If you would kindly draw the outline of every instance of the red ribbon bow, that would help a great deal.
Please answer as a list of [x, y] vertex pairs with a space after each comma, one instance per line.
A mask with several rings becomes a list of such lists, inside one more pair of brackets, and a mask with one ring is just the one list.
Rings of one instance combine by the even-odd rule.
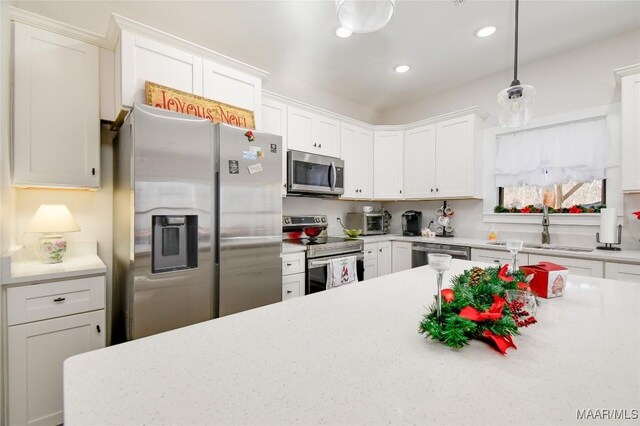
[[510, 265], [506, 264], [501, 267], [501, 268], [498, 273], [498, 276], [502, 281], [509, 282], [513, 281], [514, 278], [512, 276], [508, 276], [507, 273], [509, 266]]
[[476, 309], [470, 306], [465, 307], [460, 311], [459, 316], [463, 318], [468, 319], [472, 321], [479, 322], [487, 320], [496, 320], [502, 318], [503, 314], [502, 313], [505, 304], [505, 300], [499, 296], [494, 294], [493, 296], [494, 302], [491, 306], [488, 311], [480, 312]]
[[497, 335], [489, 330], [484, 330], [483, 337], [487, 339], [491, 343], [492, 343], [497, 350], [504, 355], [508, 348], [512, 347], [517, 350], [517, 348], [512, 339], [510, 335], [502, 336]]

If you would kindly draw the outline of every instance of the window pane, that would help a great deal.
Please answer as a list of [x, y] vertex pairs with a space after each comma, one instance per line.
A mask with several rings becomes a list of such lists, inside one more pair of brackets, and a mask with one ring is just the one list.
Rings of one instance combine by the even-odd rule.
[[546, 189], [534, 186], [508, 187], [503, 188], [502, 206], [521, 208], [528, 205], [542, 206], [543, 202], [550, 207], [559, 208], [568, 208], [574, 205], [593, 206], [598, 206], [606, 202], [602, 199], [604, 180], [596, 180], [592, 182], [571, 182]]

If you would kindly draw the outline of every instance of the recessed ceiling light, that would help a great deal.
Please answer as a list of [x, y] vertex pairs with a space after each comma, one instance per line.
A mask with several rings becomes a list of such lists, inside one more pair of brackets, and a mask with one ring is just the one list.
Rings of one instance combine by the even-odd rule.
[[343, 27], [339, 27], [335, 32], [336, 36], [340, 37], [341, 38], [347, 38], [351, 36], [352, 35], [352, 31], [348, 29]]
[[476, 32], [477, 37], [482, 38], [487, 37], [492, 35], [497, 31], [496, 27], [492, 26], [489, 26], [482, 28]]
[[406, 72], [411, 68], [407, 65], [399, 65], [394, 68], [395, 72], [400, 73], [404, 73]]

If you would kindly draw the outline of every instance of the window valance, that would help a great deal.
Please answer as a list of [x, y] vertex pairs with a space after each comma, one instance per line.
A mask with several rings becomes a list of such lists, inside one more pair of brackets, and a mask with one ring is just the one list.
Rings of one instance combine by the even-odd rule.
[[509, 187], [525, 185], [547, 186], [575, 181], [588, 181], [605, 178], [605, 169], [617, 165], [605, 116], [598, 118], [521, 131], [497, 136], [497, 151], [495, 161], [495, 186], [500, 187]]

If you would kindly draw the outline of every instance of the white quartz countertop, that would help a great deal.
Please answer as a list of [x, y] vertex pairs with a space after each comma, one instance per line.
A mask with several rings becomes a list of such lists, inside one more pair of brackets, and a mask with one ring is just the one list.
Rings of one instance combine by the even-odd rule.
[[307, 251], [306, 250], [306, 246], [298, 244], [286, 243], [288, 242], [283, 242], [282, 245], [282, 253], [285, 254], [303, 252]]
[[[514, 340], [518, 348], [503, 356], [477, 340], [458, 352], [417, 334], [418, 324], [436, 292], [435, 273], [426, 266], [279, 303], [70, 358], [64, 363], [64, 425], [281, 424], [577, 424], [576, 409], [637, 409], [640, 398], [640, 285], [571, 275], [563, 297], [549, 300], [543, 299], [537, 315], [539, 323], [522, 331]], [[471, 267], [473, 263], [455, 259], [446, 279]]]
[[[640, 250], [603, 251], [594, 249], [590, 252], [576, 252], [563, 250], [551, 249], [529, 248], [525, 247], [521, 252], [526, 253], [575, 258], [620, 262], [625, 263], [640, 264]], [[504, 251], [508, 251], [505, 246], [495, 245], [485, 240], [456, 237], [444, 238], [407, 237], [402, 235], [386, 234], [388, 235], [370, 236], [360, 237], [366, 243], [375, 243], [385, 241], [396, 241], [419, 242], [456, 245], [492, 250]]]

